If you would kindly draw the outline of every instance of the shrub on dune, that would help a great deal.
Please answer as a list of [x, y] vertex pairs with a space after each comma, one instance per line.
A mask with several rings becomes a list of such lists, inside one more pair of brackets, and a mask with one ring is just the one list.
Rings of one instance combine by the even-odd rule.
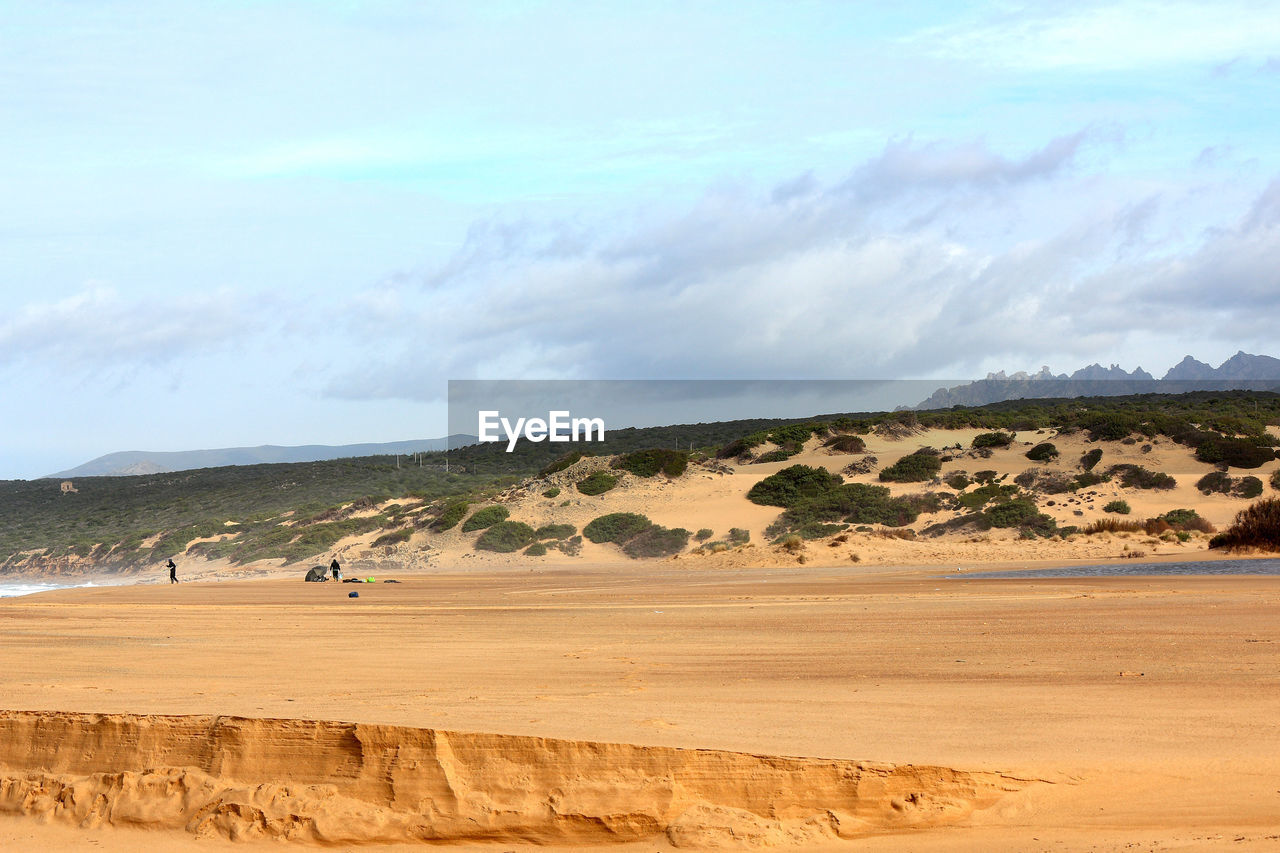
[[1118, 477], [1122, 487], [1149, 490], [1168, 490], [1176, 487], [1176, 480], [1171, 476], [1162, 472], [1153, 472], [1141, 466], [1130, 464], [1114, 465], [1108, 470], [1108, 474]]
[[688, 453], [681, 451], [657, 448], [636, 451], [622, 456], [614, 460], [613, 467], [627, 471], [639, 477], [649, 478], [661, 473], [668, 477], [677, 477], [685, 472], [688, 462]]
[[625, 554], [633, 558], [656, 558], [672, 556], [685, 548], [690, 537], [690, 532], [682, 528], [669, 529], [658, 525], [651, 525], [626, 541], [622, 547]]
[[490, 506], [477, 511], [462, 524], [461, 532], [470, 532], [487, 528], [499, 522], [506, 520], [509, 516], [509, 511], [503, 506]]
[[882, 482], [922, 482], [930, 480], [937, 476], [941, 468], [941, 458], [930, 448], [923, 448], [915, 453], [903, 457], [893, 464], [881, 470], [878, 476]]
[[1270, 551], [1280, 551], [1280, 498], [1267, 498], [1251, 505], [1238, 513], [1233, 524], [1225, 531], [1213, 537], [1210, 543], [1210, 548], [1231, 550], [1254, 548]]
[[522, 522], [504, 520], [494, 524], [483, 531], [475, 544], [476, 550], [485, 550], [503, 553], [510, 553], [533, 544], [535, 540], [535, 530], [530, 526]]
[[449, 503], [437, 519], [430, 524], [431, 528], [437, 531], [449, 530], [458, 524], [466, 514], [469, 504], [466, 500]]
[[987, 448], [1006, 448], [1010, 446], [1016, 437], [1012, 433], [996, 431], [998, 432], [988, 432], [977, 435], [972, 441], [971, 446], [976, 449]]
[[542, 478], [566, 469], [575, 463], [591, 454], [581, 451], [574, 451], [558, 458], [549, 464], [540, 471], [537, 476]]
[[1239, 438], [1211, 435], [1202, 441], [1196, 448], [1195, 456], [1199, 461], [1214, 464], [1224, 464], [1231, 467], [1255, 469], [1275, 459], [1276, 453], [1273, 447], [1249, 438]]
[[824, 447], [836, 453], [857, 454], [863, 453], [867, 450], [865, 442], [860, 436], [849, 434], [838, 434], [824, 442]]
[[1026, 452], [1025, 457], [1033, 461], [1045, 462], [1059, 457], [1059, 452], [1053, 443], [1044, 442], [1036, 445]]
[[584, 527], [583, 534], [589, 540], [596, 543], [622, 543], [653, 524], [646, 516], [634, 513], [613, 513], [595, 518]]
[[844, 481], [840, 475], [828, 473], [825, 469], [801, 465], [793, 465], [763, 479], [751, 487], [746, 496], [753, 503], [769, 506], [790, 507], [804, 500], [825, 494]]
[[618, 478], [603, 471], [595, 471], [576, 484], [579, 492], [585, 495], [594, 496], [602, 494], [614, 488], [618, 482]]
[[536, 531], [536, 535], [539, 540], [559, 540], [566, 539], [573, 536], [577, 531], [575, 525], [564, 523], [551, 523], [539, 527]]

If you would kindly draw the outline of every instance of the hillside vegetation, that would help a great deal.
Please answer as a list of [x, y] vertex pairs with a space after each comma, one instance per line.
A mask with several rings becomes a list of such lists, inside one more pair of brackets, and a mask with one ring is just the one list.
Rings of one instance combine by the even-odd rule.
[[[1254, 392], [1197, 392], [1188, 394], [1017, 401], [939, 411], [832, 414], [808, 419], [748, 420], [611, 431], [606, 442], [579, 446], [567, 456], [564, 445], [522, 442], [509, 454], [501, 444], [469, 446], [445, 454], [423, 454], [420, 468], [388, 455], [307, 463], [236, 466], [155, 475], [77, 478], [75, 494], [61, 494], [57, 480], [0, 481], [0, 571], [18, 571], [88, 561], [98, 568], [119, 569], [150, 565], [184, 553], [245, 563], [261, 559], [308, 560], [347, 537], [369, 534], [383, 545], [407, 542], [416, 529], [433, 535], [456, 528], [499, 491], [529, 477], [552, 475], [596, 454], [604, 467], [570, 482], [538, 486], [545, 500], [589, 495], [599, 502], [626, 478], [656, 482], [683, 476], [688, 464], [723, 466], [726, 459], [745, 466], [787, 460], [811, 445], [831, 454], [862, 454], [863, 435], [906, 435], [925, 428], [982, 430], [970, 447], [915, 452], [884, 459], [875, 478], [884, 483], [921, 483], [922, 493], [891, 498], [883, 488], [838, 481], [774, 480], [767, 485], [778, 497], [752, 501], [784, 510], [775, 529], [818, 537], [841, 525], [904, 525], [941, 507], [968, 511], [967, 525], [1017, 526], [1030, 536], [1054, 533], [1027, 496], [1059, 494], [1113, 479], [1127, 488], [1168, 489], [1176, 484], [1171, 476], [1134, 464], [1098, 466], [1102, 450], [1090, 448], [1073, 472], [1028, 471], [1017, 479], [1025, 494], [1006, 484], [953, 496], [935, 492], [944, 486], [963, 491], [970, 482], [989, 484], [989, 472], [939, 471], [939, 463], [963, 454], [975, 459], [1008, 449], [1013, 434], [1041, 430], [1140, 447], [1159, 438], [1190, 449], [1198, 461], [1223, 473], [1200, 482], [1203, 492], [1255, 497], [1264, 481], [1252, 475], [1232, 476], [1226, 471], [1256, 469], [1275, 460], [1277, 440], [1266, 428], [1280, 422], [1280, 394]], [[528, 533], [492, 511], [469, 522], [469, 532], [498, 528], [485, 539], [502, 550], [536, 545]], [[1052, 463], [1059, 456], [1056, 445], [1042, 442], [1016, 455], [1031, 462]], [[654, 552], [668, 552], [683, 535], [662, 529], [648, 534]], [[857, 461], [870, 472], [876, 459]], [[1276, 488], [1275, 474], [1260, 472]]]

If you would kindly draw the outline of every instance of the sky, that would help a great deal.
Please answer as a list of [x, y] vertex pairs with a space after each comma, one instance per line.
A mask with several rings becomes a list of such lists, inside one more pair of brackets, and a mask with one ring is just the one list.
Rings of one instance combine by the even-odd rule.
[[1153, 2], [524, 2], [0, 0], [0, 478], [38, 477], [113, 451], [386, 441], [443, 436], [449, 379], [951, 379], [1048, 366], [1065, 373], [1095, 361], [1162, 373], [1188, 353], [1216, 365], [1239, 350], [1280, 356], [1280, 4]]

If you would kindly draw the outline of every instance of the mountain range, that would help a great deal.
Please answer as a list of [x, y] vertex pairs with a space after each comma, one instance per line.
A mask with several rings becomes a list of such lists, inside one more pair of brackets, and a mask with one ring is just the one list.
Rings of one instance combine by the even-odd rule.
[[1140, 367], [1129, 372], [1114, 364], [1107, 368], [1095, 363], [1069, 374], [1053, 374], [1047, 366], [1032, 374], [1017, 372], [1007, 376], [1003, 371], [988, 374], [985, 379], [938, 390], [913, 409], [941, 409], [956, 406], [977, 406], [1014, 399], [1078, 397], [1083, 396], [1114, 396], [1145, 393], [1180, 393], [1199, 390], [1280, 390], [1280, 359], [1264, 355], [1254, 355], [1240, 351], [1215, 368], [1188, 355], [1158, 379]]
[[476, 437], [459, 434], [441, 438], [382, 443], [367, 443], [332, 446], [328, 445], [281, 446], [270, 445], [184, 451], [126, 451], [107, 454], [70, 469], [49, 475], [50, 479], [94, 476], [118, 476], [163, 473], [185, 470], [236, 465], [305, 462], [378, 455], [409, 454], [442, 450], [474, 443]]

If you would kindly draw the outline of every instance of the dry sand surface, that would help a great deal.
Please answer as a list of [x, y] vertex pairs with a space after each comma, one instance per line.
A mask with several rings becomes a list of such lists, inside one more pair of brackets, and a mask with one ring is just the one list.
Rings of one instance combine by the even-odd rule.
[[676, 561], [401, 575], [399, 585], [310, 585], [295, 579], [68, 590], [0, 601], [4, 714], [0, 714], [0, 845], [15, 850], [280, 850], [279, 835], [351, 849], [401, 849], [397, 841], [424, 837], [477, 849], [659, 850], [771, 845], [840, 850], [1280, 850], [1280, 580], [1266, 576], [984, 581], [930, 569], [801, 566], [697, 572]]

